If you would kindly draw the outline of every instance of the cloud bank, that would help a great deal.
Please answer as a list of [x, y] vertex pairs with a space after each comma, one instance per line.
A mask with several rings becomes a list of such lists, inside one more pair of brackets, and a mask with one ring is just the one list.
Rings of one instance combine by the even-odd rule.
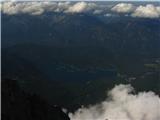
[[118, 13], [124, 14], [124, 16], [128, 15], [132, 17], [151, 18], [159, 18], [160, 16], [160, 6], [155, 5], [151, 4], [141, 5], [136, 5], [132, 3], [127, 3], [109, 4], [100, 4], [93, 2], [2, 2], [1, 5], [1, 11], [6, 14], [12, 15], [14, 14], [23, 13], [33, 15], [40, 15], [47, 11], [54, 12], [70, 13], [74, 14], [75, 13], [88, 13], [96, 15], [101, 15], [105, 16], [108, 15], [115, 16], [115, 14], [120, 14]]
[[149, 4], [145, 6], [140, 6], [136, 8], [136, 9], [132, 15], [133, 17], [137, 17], [152, 18], [156, 18], [160, 17], [160, 7], [159, 6], [157, 7], [153, 6], [155, 5]]
[[120, 13], [128, 13], [133, 11], [134, 9], [134, 5], [133, 4], [125, 3], [120, 3], [116, 5], [112, 8], [111, 9], [112, 11]]
[[78, 2], [68, 8], [66, 11], [66, 12], [77, 13], [86, 12], [92, 10], [93, 10], [98, 6], [94, 3], [80, 2]]
[[115, 86], [112, 90], [108, 92], [109, 99], [101, 103], [87, 108], [83, 108], [83, 107], [79, 109], [74, 113], [70, 113], [69, 115], [71, 119], [72, 120], [160, 120], [160, 98], [152, 92], [141, 92], [137, 94], [133, 94], [131, 93], [135, 90], [129, 85], [117, 85], [119, 86]]
[[11, 15], [21, 13], [27, 13], [33, 15], [38, 15], [42, 14], [47, 11], [54, 12], [59, 12], [72, 13], [76, 13], [87, 12], [95, 9], [98, 6], [94, 3], [82, 2], [71, 3], [73, 2], [5, 2], [1, 4], [1, 10], [3, 13]]

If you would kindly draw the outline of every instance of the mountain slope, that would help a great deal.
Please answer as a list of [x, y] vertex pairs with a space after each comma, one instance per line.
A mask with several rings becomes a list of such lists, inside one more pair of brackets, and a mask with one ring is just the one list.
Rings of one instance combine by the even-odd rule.
[[19, 88], [18, 83], [14, 80], [4, 79], [6, 80], [2, 80], [2, 119], [5, 120], [13, 120], [17, 119], [17, 120], [21, 119], [26, 120], [69, 120], [69, 117], [64, 113], [63, 113], [61, 109], [57, 107], [53, 107], [51, 106], [42, 99], [39, 97], [35, 95], [31, 95], [26, 93], [22, 90]]

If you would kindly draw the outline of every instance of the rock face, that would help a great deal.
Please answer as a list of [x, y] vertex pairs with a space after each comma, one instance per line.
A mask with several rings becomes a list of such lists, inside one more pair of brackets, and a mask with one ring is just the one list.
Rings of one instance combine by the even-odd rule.
[[16, 80], [12, 80], [6, 79], [4, 81], [3, 79], [1, 83], [2, 87], [2, 120], [70, 120], [68, 116], [63, 112], [62, 112], [61, 108], [51, 106], [38, 96], [36, 95], [31, 95], [26, 93], [20, 89]]

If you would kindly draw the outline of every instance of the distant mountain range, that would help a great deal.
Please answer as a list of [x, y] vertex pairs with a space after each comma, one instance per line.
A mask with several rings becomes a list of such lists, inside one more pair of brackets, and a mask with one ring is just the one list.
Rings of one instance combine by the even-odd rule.
[[37, 44], [61, 47], [63, 46], [67, 47], [74, 46], [99, 46], [104, 47], [118, 54], [120, 53], [123, 54], [139, 54], [146, 55], [150, 54], [155, 55], [159, 55], [158, 51], [160, 50], [159, 44], [160, 44], [159, 38], [160, 38], [160, 19], [147, 19], [141, 18], [123, 17], [125, 16], [119, 17], [101, 17], [84, 14], [75, 14], [67, 15], [69, 14], [51, 13], [47, 13], [39, 16], [31, 16], [23, 14], [11, 15], [13, 16], [2, 14], [2, 40], [2, 47], [6, 47], [18, 44], [22, 44], [33, 43]]

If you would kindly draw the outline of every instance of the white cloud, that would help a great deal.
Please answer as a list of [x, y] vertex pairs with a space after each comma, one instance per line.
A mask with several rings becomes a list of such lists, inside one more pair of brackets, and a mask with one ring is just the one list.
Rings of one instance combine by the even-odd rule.
[[159, 18], [160, 16], [160, 6], [156, 6], [151, 4], [148, 4], [144, 6], [140, 5], [141, 6], [136, 6], [132, 4], [128, 3], [120, 3], [116, 5], [111, 8], [112, 11], [119, 13], [131, 13], [131, 16], [134, 17], [149, 18]]
[[156, 18], [160, 17], [160, 7], [157, 7], [151, 4], [149, 4], [145, 6], [140, 6], [136, 8], [136, 9], [132, 14], [133, 17], [137, 17], [150, 18]]
[[62, 12], [68, 9], [69, 8], [71, 3], [69, 2], [59, 2], [57, 3], [57, 7], [55, 11], [56, 12]]
[[108, 94], [109, 95], [109, 99], [99, 104], [85, 108], [83, 107], [79, 109], [74, 113], [70, 113], [69, 115], [71, 119], [72, 120], [160, 120], [160, 98], [152, 92], [141, 92], [135, 95], [130, 93], [133, 92], [134, 89], [129, 85], [117, 85], [119, 86], [115, 86]]
[[86, 10], [87, 6], [87, 3], [85, 2], [79, 2], [75, 4], [74, 5], [69, 7], [67, 11], [68, 12], [75, 13], [84, 12], [82, 11]]
[[158, 13], [160, 14], [160, 6], [159, 6], [157, 7], [156, 8]]
[[13, 15], [11, 14], [26, 13], [33, 15], [38, 15], [42, 14], [46, 11], [57, 12], [62, 12], [67, 9], [71, 6], [70, 3], [71, 2], [6, 2], [2, 3], [2, 12], [6, 14]]
[[[127, 3], [119, 3], [113, 6], [110, 4], [101, 4], [90, 2], [4, 2], [0, 4], [1, 10], [3, 13], [11, 15], [15, 14], [22, 13], [33, 15], [38, 15], [42, 14], [47, 11], [54, 12], [74, 13], [86, 13], [99, 14], [105, 16], [115, 16], [120, 13], [123, 13], [125, 17], [126, 16], [138, 17], [149, 18], [159, 18], [160, 16], [160, 6], [156, 6], [151, 4], [147, 4], [146, 6], [141, 6], [143, 5], [138, 6], [133, 4]], [[114, 13], [110, 12], [113, 11]]]
[[[29, 13], [35, 15], [39, 15], [43, 13], [44, 11], [43, 7], [40, 7], [43, 5], [40, 3], [36, 4], [30, 4], [26, 5], [28, 4], [20, 5], [19, 4], [20, 8], [19, 6], [19, 12], [25, 13]], [[23, 7], [23, 8], [22, 9], [22, 7]]]
[[111, 8], [112, 11], [120, 13], [128, 13], [133, 11], [134, 9], [135, 8], [133, 4], [127, 3], [120, 3]]
[[2, 4], [2, 12], [6, 14], [11, 14], [9, 15], [20, 13], [26, 13], [34, 15], [38, 15], [44, 13], [46, 11], [59, 12], [76, 13], [92, 11], [92, 10], [96, 9], [97, 5], [95, 3], [87, 2], [77, 2], [73, 3], [69, 2], [5, 2], [3, 3]]
[[75, 13], [79, 13], [89, 11], [94, 9], [98, 6], [94, 3], [80, 2], [75, 3], [74, 5], [70, 6], [66, 12]]
[[2, 4], [2, 12], [8, 14], [13, 15], [11, 14], [24, 13], [29, 13], [34, 15], [38, 14], [42, 14], [44, 11], [45, 10], [41, 7], [42, 5], [42, 3], [38, 2], [36, 3], [38, 4], [34, 4], [34, 2], [26, 2], [28, 3], [24, 2], [20, 3], [12, 2], [6, 2]]

